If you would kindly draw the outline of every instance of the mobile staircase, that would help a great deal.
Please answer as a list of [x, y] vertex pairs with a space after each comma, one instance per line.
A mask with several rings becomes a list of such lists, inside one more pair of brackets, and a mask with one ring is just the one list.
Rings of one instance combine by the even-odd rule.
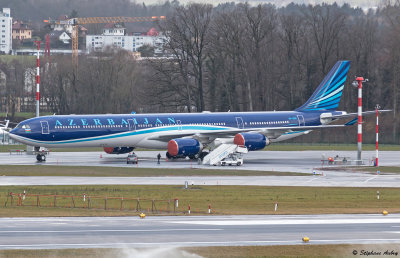
[[249, 150], [245, 147], [239, 146], [235, 144], [221, 144], [207, 155], [204, 157], [202, 165], [216, 165], [221, 161], [226, 158], [230, 155], [236, 153], [247, 153], [248, 151]]

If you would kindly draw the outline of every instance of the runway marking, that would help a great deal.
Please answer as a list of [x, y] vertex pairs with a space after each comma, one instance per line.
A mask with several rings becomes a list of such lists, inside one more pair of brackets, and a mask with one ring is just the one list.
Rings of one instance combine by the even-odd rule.
[[[284, 241], [275, 240], [267, 241], [269, 240], [241, 241], [217, 241], [213, 242], [209, 241], [200, 242], [202, 241], [194, 242], [196, 241], [186, 242], [154, 242], [150, 243], [146, 242], [126, 242], [98, 243], [71, 243], [67, 244], [63, 243], [57, 244], [23, 244], [25, 245], [17, 244], [6, 244], [0, 245], [0, 248], [4, 249], [8, 248], [13, 249], [13, 248], [24, 249], [36, 249], [64, 247], [102, 247], [106, 246], [117, 247], [126, 247], [127, 245], [142, 246], [161, 246], [165, 245], [172, 246], [212, 245], [219, 245], [223, 246], [230, 245], [251, 245], [274, 244], [303, 244], [301, 240], [295, 239], [297, 240], [282, 240]], [[312, 242], [337, 243], [355, 243], [359, 242], [363, 243], [370, 242], [379, 242], [383, 243], [387, 242], [396, 243], [400, 243], [400, 239], [350, 239], [346, 240], [342, 239], [326, 239], [324, 240], [312, 240]]]
[[377, 176], [373, 176], [375, 177], [372, 177], [364, 181], [364, 183], [369, 182], [369, 181], [374, 179], [378, 177]]
[[306, 183], [308, 183], [318, 179], [321, 179], [317, 177], [318, 178], [314, 178], [310, 180], [306, 181]]
[[376, 218], [377, 219], [357, 219], [359, 220], [351, 219], [318, 219], [312, 220], [308, 219], [302, 220], [297, 219], [289, 220], [281, 220], [277, 221], [267, 220], [261, 220], [239, 221], [232, 221], [226, 220], [222, 221], [211, 221], [213, 220], [205, 221], [171, 221], [166, 223], [186, 224], [205, 225], [233, 225], [231, 226], [238, 225], [236, 226], [245, 225], [308, 225], [313, 224], [311, 225], [320, 224], [366, 224], [375, 223], [379, 224], [386, 223], [400, 223], [400, 218], [384, 218], [380, 219]]
[[121, 230], [117, 229], [113, 230], [113, 229], [106, 230], [108, 229], [100, 229], [98, 230], [46, 230], [40, 231], [42, 230], [37, 230], [9, 231], [0, 231], [0, 235], [2, 233], [69, 233], [100, 232], [160, 232], [181, 231], [221, 231], [225, 229], [158, 229], [150, 230], [152, 229], [146, 230], [147, 229], [139, 230], [141, 229], [136, 230], [122, 229]]

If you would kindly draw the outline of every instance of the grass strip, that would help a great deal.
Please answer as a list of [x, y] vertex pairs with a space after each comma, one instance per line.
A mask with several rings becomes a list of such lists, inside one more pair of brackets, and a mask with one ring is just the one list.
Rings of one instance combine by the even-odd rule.
[[0, 176], [59, 176], [102, 177], [143, 177], [166, 176], [246, 176], [308, 176], [312, 174], [289, 172], [263, 171], [242, 170], [236, 169], [225, 170], [221, 169], [175, 169], [153, 168], [139, 168], [134, 165], [130, 167], [113, 167], [87, 166], [65, 166], [21, 165], [0, 165]]
[[[292, 143], [290, 144], [272, 144], [264, 148], [265, 151], [357, 151], [357, 144], [298, 144]], [[78, 148], [52, 148], [50, 152], [94, 152], [103, 151], [103, 148], [95, 147], [80, 147]], [[400, 151], [400, 145], [385, 144], [381, 144], [379, 147], [380, 151]], [[10, 149], [26, 149], [26, 145], [0, 145], [0, 152], [9, 152]], [[363, 151], [374, 151], [376, 147], [375, 144], [363, 144]], [[151, 149], [135, 149], [135, 151], [145, 151]]]
[[[357, 151], [357, 144], [322, 144], [324, 143], [316, 144], [311, 144], [303, 143], [299, 144], [293, 143], [283, 143], [279, 144], [272, 144], [264, 148], [265, 151]], [[379, 151], [400, 151], [400, 145], [392, 144], [379, 144]], [[363, 151], [372, 151], [376, 150], [376, 144], [363, 144]]]
[[359, 172], [369, 172], [372, 174], [376, 174], [379, 170], [381, 175], [388, 174], [400, 174], [400, 167], [393, 166], [389, 166], [369, 167], [358, 167], [360, 166], [354, 167], [340, 167], [342, 166], [334, 167], [330, 167], [326, 166], [325, 165], [324, 170], [330, 170], [334, 171], [338, 170], [340, 171]]
[[[0, 217], [49, 216], [119, 216], [136, 215], [137, 198], [141, 198], [140, 204], [141, 210], [151, 215], [170, 214], [173, 210], [173, 202], [175, 198], [179, 199], [179, 206], [176, 215], [181, 215], [187, 212], [187, 206], [191, 205], [191, 214], [203, 215], [207, 213], [209, 204], [211, 204], [212, 214], [219, 215], [252, 214], [325, 214], [380, 213], [384, 210], [394, 213], [400, 212], [399, 202], [400, 198], [400, 188], [356, 188], [334, 187], [276, 187], [254, 186], [213, 186], [191, 185], [187, 190], [183, 186], [125, 185], [95, 185], [93, 186], [0, 186]], [[27, 196], [21, 207], [17, 206], [18, 198], [14, 197], [13, 206], [8, 192], [23, 193], [24, 189], [29, 194], [51, 195], [47, 197], [40, 197], [40, 207], [36, 207], [38, 201], [36, 197]], [[72, 195], [76, 196], [73, 201], [70, 197], [54, 199], [54, 194], [68, 196]], [[90, 199], [90, 209], [83, 207], [88, 207], [88, 200], [90, 196], [102, 196], [98, 199]], [[154, 200], [155, 213], [150, 213], [153, 208], [152, 200]], [[377, 191], [380, 191], [380, 199], [377, 201]], [[107, 210], [105, 210], [105, 197], [107, 197]], [[278, 203], [278, 210], [274, 211], [275, 203]], [[110, 197], [120, 197], [117, 199], [110, 199]], [[84, 192], [86, 197], [84, 202], [83, 197]], [[56, 200], [56, 207], [53, 206]], [[72, 208], [74, 203], [76, 208]]]
[[344, 244], [336, 245], [319, 245], [301, 244], [299, 245], [263, 246], [223, 246], [178, 248], [174, 247], [164, 247], [148, 249], [144, 248], [134, 248], [108, 249], [104, 248], [98, 249], [56, 249], [34, 250], [0, 250], [0, 257], [7, 258], [20, 258], [49, 257], [54, 258], [65, 257], [88, 258], [99, 258], [128, 257], [156, 257], [157, 253], [165, 257], [192, 257], [196, 254], [204, 257], [208, 257], [212, 258], [217, 257], [356, 257], [352, 252], [356, 251], [358, 255], [364, 254], [365, 257], [368, 251], [380, 252], [382, 256], [387, 251], [396, 253], [400, 253], [400, 248], [394, 244], [385, 244], [375, 245], [369, 244], [359, 245], [348, 245]]

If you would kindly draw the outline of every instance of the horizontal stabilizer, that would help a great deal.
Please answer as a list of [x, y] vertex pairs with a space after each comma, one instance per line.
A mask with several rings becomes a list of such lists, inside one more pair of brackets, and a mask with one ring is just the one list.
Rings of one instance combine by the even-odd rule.
[[[333, 115], [328, 118], [332, 118], [339, 119], [345, 118], [349, 118], [356, 117], [358, 116], [358, 113], [349, 113], [347, 114], [337, 115]], [[372, 110], [374, 111], [366, 111], [362, 112], [362, 114], [363, 116], [367, 116], [376, 114], [376, 110]], [[381, 113], [391, 112], [393, 110], [378, 110], [380, 114]]]

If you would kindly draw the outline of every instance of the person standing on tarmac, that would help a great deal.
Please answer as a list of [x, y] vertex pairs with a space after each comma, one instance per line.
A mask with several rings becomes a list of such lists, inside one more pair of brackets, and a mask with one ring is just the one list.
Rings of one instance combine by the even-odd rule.
[[157, 156], [158, 161], [157, 164], [160, 164], [160, 161], [161, 157], [160, 152]]

